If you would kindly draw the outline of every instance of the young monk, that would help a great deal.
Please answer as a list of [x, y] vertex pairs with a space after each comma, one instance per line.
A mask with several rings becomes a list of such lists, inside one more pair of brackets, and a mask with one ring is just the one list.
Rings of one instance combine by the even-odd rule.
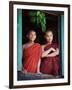
[[46, 31], [45, 36], [45, 38], [47, 42], [46, 44], [42, 46], [42, 51], [44, 52], [49, 51], [47, 53], [43, 53], [42, 56], [41, 65], [40, 69], [42, 69], [40, 71], [45, 74], [50, 74], [56, 76], [60, 75], [59, 74], [59, 48], [57, 44], [55, 43], [53, 43], [53, 32], [51, 30], [47, 30], [49, 31]]
[[27, 35], [28, 41], [28, 43], [24, 44], [23, 47], [23, 58], [22, 65], [23, 63], [22, 71], [26, 73], [28, 72], [33, 73], [39, 73], [40, 63], [41, 54], [42, 50], [41, 45], [38, 43], [36, 43], [34, 42], [36, 38], [36, 32], [34, 30], [30, 30]]

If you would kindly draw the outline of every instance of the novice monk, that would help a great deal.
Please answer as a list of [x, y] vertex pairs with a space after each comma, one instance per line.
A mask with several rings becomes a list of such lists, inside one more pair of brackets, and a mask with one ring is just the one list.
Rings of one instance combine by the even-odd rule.
[[34, 30], [30, 30], [32, 31], [29, 31], [27, 35], [28, 41], [28, 43], [24, 44], [23, 47], [23, 60], [22, 65], [23, 63], [23, 69], [22, 67], [23, 72], [28, 73], [26, 72], [35, 73], [39, 73], [40, 61], [42, 49], [40, 45], [40, 44], [34, 42], [36, 38], [36, 32]]
[[47, 42], [46, 44], [42, 46], [43, 52], [49, 51], [47, 53], [43, 53], [42, 56], [41, 65], [40, 69], [42, 69], [40, 71], [45, 74], [50, 74], [55, 76], [59, 75], [59, 49], [57, 45], [57, 44], [52, 42], [53, 40], [53, 33], [51, 30], [47, 31], [46, 30], [45, 37], [45, 38]]

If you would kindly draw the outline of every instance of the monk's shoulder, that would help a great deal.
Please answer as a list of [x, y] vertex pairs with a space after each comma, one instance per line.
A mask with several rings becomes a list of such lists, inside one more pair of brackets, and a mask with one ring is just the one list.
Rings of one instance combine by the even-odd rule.
[[41, 45], [41, 46], [43, 52], [46, 45]]
[[23, 44], [22, 48], [24, 48], [22, 49], [26, 48], [26, 45], [28, 44]]
[[42, 48], [44, 48], [47, 46], [45, 44], [40, 46], [42, 46]]

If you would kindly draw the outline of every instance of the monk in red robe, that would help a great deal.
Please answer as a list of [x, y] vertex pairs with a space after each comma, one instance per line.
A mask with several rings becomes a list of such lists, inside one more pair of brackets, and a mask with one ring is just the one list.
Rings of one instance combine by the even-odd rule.
[[29, 31], [29, 33], [27, 35], [28, 41], [29, 39], [28, 43], [24, 44], [23, 47], [23, 61], [22, 62], [23, 66], [22, 71], [28, 73], [26, 72], [35, 73], [39, 73], [40, 61], [42, 49], [40, 44], [36, 43], [34, 43], [34, 42], [36, 38], [36, 32], [33, 30]]
[[[40, 68], [41, 70], [40, 71], [45, 74], [50, 74], [56, 76], [60, 75], [59, 74], [59, 48], [57, 44], [52, 42], [53, 40], [53, 32], [51, 30], [47, 30], [49, 31], [46, 31], [45, 36], [45, 38], [47, 42], [46, 44], [42, 46], [42, 51], [47, 53], [43, 53], [42, 56], [41, 64]], [[46, 52], [47, 51], [49, 52]]]

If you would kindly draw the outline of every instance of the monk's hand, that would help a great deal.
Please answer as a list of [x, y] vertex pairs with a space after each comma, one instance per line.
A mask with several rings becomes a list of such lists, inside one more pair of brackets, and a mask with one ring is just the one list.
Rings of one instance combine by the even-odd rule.
[[27, 70], [25, 68], [24, 72], [27, 73]]
[[55, 49], [51, 47], [51, 49], [50, 47], [51, 51], [55, 52], [56, 50]]
[[27, 70], [25, 69], [22, 70], [23, 73], [27, 73]]
[[38, 74], [43, 74], [39, 71], [37, 71]]

